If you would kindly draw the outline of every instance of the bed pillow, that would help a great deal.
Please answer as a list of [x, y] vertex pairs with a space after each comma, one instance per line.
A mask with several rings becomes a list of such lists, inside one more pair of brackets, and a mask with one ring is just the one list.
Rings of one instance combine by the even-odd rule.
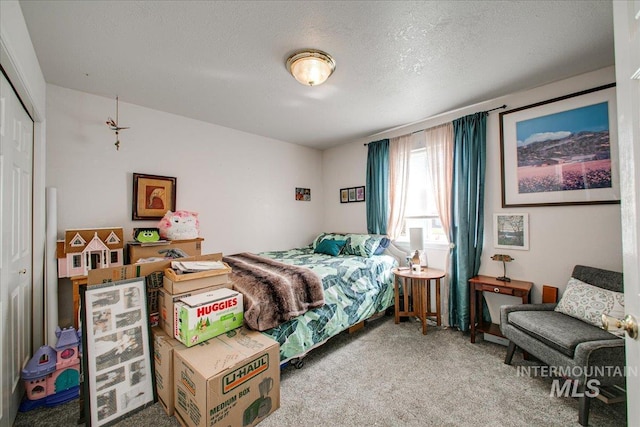
[[361, 256], [367, 258], [373, 255], [378, 248], [385, 237], [381, 236], [365, 234], [349, 234], [346, 240], [346, 243], [343, 252], [344, 254]]
[[389, 247], [391, 240], [385, 237], [383, 237], [377, 249], [375, 250], [374, 255], [380, 255], [384, 253], [385, 249]]
[[334, 240], [346, 240], [347, 236], [343, 234], [333, 233], [327, 233], [323, 232], [318, 235], [314, 240], [312, 244], [312, 247], [315, 251], [315, 249], [321, 241], [325, 239]]
[[328, 255], [335, 256], [339, 255], [346, 242], [345, 240], [323, 239], [317, 246], [314, 250], [314, 253], [326, 254]]
[[[573, 317], [602, 328], [602, 313], [620, 320], [624, 317], [624, 293], [611, 291], [588, 284], [572, 277], [569, 281], [560, 301], [554, 310]], [[620, 336], [624, 335], [624, 329], [609, 329], [610, 332]]]

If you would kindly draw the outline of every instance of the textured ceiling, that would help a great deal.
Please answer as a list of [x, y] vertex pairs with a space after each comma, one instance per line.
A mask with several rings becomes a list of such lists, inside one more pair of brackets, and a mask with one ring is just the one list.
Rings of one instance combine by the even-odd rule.
[[[429, 2], [377, 1], [75, 1], [19, 1], [47, 83], [112, 98], [119, 94], [120, 100], [284, 141], [322, 149], [445, 112], [614, 64], [612, 6], [610, 1], [433, 1]], [[299, 48], [318, 48], [331, 54], [338, 64], [335, 72], [324, 85], [309, 88], [296, 82], [285, 69], [286, 57]]]

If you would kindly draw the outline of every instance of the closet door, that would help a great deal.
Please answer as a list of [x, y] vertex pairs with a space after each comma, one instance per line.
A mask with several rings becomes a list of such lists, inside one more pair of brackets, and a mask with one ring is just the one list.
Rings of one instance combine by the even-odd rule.
[[31, 356], [32, 282], [32, 182], [33, 122], [23, 107], [5, 75], [2, 73], [0, 85], [0, 233], [1, 237], [0, 256], [0, 365], [1, 399], [0, 426], [12, 426], [24, 389], [20, 377], [21, 371]]

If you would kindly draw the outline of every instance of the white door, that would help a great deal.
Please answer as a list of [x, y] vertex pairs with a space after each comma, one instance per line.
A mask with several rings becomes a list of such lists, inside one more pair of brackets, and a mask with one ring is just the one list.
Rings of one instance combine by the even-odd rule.
[[26, 112], [3, 73], [0, 84], [0, 233], [1, 237], [0, 258], [0, 365], [1, 399], [0, 426], [12, 426], [24, 391], [20, 377], [21, 371], [31, 356], [32, 282], [32, 177], [33, 122]]
[[[618, 130], [622, 205], [621, 203], [624, 284], [625, 288], [625, 308], [627, 313], [640, 320], [640, 166], [640, 0], [613, 1], [617, 95]], [[627, 378], [627, 403], [628, 425], [633, 426], [640, 425], [640, 373], [640, 339], [633, 340], [627, 335], [625, 339], [627, 364], [630, 373]]]

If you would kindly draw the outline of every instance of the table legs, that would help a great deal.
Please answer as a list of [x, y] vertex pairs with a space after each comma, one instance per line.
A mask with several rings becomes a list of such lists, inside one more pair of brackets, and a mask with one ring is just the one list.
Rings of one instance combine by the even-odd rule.
[[[441, 282], [439, 278], [435, 280], [436, 303], [435, 311], [432, 311], [431, 296], [431, 280], [427, 279], [411, 278], [401, 278], [396, 276], [394, 280], [395, 312], [395, 323], [398, 324], [401, 316], [413, 316], [418, 317], [422, 325], [422, 332], [425, 336], [427, 332], [427, 318], [430, 316], [435, 316], [437, 325], [441, 327]], [[403, 295], [399, 293], [400, 286], [403, 286]], [[402, 297], [402, 312], [400, 309], [400, 301]]]

